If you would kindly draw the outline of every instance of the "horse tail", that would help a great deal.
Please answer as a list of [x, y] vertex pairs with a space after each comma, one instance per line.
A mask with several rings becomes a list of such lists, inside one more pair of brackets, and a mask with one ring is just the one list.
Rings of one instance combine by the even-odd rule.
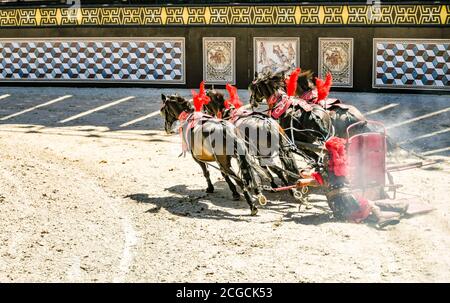
[[227, 130], [227, 135], [233, 140], [234, 144], [234, 152], [237, 157], [241, 172], [246, 182], [252, 182], [254, 187], [258, 187], [258, 181], [262, 179], [270, 181], [270, 178], [255, 158], [251, 156], [246, 146], [245, 141], [237, 136], [234, 129], [234, 126], [224, 125]]

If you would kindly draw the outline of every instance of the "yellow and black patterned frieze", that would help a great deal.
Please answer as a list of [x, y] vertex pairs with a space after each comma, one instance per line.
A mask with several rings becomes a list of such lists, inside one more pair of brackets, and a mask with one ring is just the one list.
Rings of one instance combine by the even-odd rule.
[[47, 27], [70, 26], [265, 26], [269, 25], [276, 26], [391, 26], [448, 26], [450, 22], [450, 5], [411, 5], [384, 5], [380, 6], [360, 5], [266, 5], [252, 6], [248, 5], [232, 6], [206, 6], [200, 7], [182, 6], [102, 7], [83, 7], [75, 9], [57, 7], [51, 8], [0, 8], [0, 27]]

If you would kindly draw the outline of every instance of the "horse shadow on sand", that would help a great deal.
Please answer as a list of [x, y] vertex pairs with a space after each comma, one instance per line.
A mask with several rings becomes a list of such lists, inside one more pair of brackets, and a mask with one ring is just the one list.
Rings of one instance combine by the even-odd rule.
[[[130, 194], [124, 197], [139, 203], [152, 205], [153, 206], [144, 212], [148, 213], [158, 213], [162, 209], [178, 216], [202, 219], [228, 220], [237, 222], [246, 221], [251, 222], [254, 217], [250, 216], [250, 211], [248, 205], [243, 197], [238, 201], [232, 200], [231, 194], [225, 181], [219, 181], [214, 184], [215, 190], [213, 194], [208, 194], [202, 189], [191, 189], [184, 185], [176, 185], [163, 189], [172, 195], [169, 196], [151, 196], [145, 193], [138, 193]], [[293, 222], [305, 225], [318, 225], [334, 221], [331, 217], [331, 211], [328, 207], [326, 201], [315, 195], [308, 200], [314, 207], [311, 209], [307, 209], [303, 205], [299, 210], [299, 203], [287, 192], [271, 193], [273, 192], [264, 192], [269, 201], [266, 206], [258, 206], [259, 211], [257, 216], [263, 216], [265, 212], [270, 212], [274, 214], [284, 222]], [[238, 214], [233, 210], [243, 210]], [[280, 220], [274, 218], [273, 223]]]

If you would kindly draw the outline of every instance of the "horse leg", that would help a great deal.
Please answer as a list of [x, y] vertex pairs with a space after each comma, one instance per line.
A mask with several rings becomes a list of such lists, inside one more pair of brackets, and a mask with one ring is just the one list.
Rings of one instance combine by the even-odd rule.
[[229, 187], [232, 192], [233, 200], [237, 201], [238, 200], [240, 199], [240, 195], [237, 191], [235, 184], [232, 181], [228, 175], [223, 172], [222, 171], [222, 175], [227, 183]]
[[[252, 198], [249, 192], [248, 187], [247, 180], [243, 181], [239, 178], [231, 168], [230, 162], [229, 159], [226, 161], [224, 161], [220, 163], [225, 175], [230, 176], [235, 180], [237, 184], [243, 191], [245, 199], [249, 206], [251, 211], [252, 216], [257, 214], [258, 210], [254, 203]], [[244, 176], [248, 174], [244, 172]]]
[[273, 166], [269, 168], [271, 169], [270, 170], [275, 173], [285, 186], [289, 185], [289, 183], [287, 179], [283, 173], [278, 167], [274, 166]]
[[262, 166], [261, 164], [261, 167], [267, 174], [270, 178], [270, 184], [272, 189], [277, 188], [278, 186], [275, 181], [273, 175], [270, 173], [269, 168], [268, 166]]
[[[272, 171], [275, 173], [285, 186], [291, 185], [286, 177], [281, 170], [277, 167], [271, 167], [271, 171]], [[296, 193], [298, 192], [297, 189], [294, 188], [289, 190], [290, 195], [297, 199], [297, 195], [298, 196]]]
[[[280, 151], [280, 160], [284, 169], [297, 177], [294, 178], [298, 179], [300, 177], [299, 170], [295, 162], [295, 161], [294, 157], [292, 153], [289, 149], [283, 147]], [[293, 179], [292, 175], [287, 178], [285, 176], [281, 171], [275, 171], [275, 172], [284, 183], [285, 185], [289, 185], [289, 179]], [[300, 200], [298, 190], [295, 188], [289, 190], [290, 193], [296, 200]], [[295, 182], [298, 180], [292, 180]]]
[[244, 195], [245, 198], [250, 207], [252, 217], [253, 216], [257, 215], [258, 209], [255, 205], [251, 196], [247, 189], [243, 189]]
[[[239, 187], [242, 187], [237, 177], [231, 168], [231, 159], [229, 156], [225, 156], [219, 155], [216, 159], [221, 169], [221, 173], [229, 187], [231, 191], [233, 196], [233, 200], [235, 200], [235, 201], [240, 199], [240, 195], [237, 191], [235, 184], [233, 183], [231, 179], [234, 178]], [[230, 178], [231, 175], [232, 178]]]
[[207, 186], [206, 193], [213, 193], [214, 191], [214, 187], [210, 179], [210, 174], [205, 163], [198, 160], [194, 158], [194, 159], [200, 166], [202, 168], [203, 174], [207, 181]]
[[[309, 203], [307, 199], [303, 197], [303, 195], [298, 189], [294, 188], [293, 188], [289, 190], [290, 195], [294, 197], [294, 199], [298, 201], [300, 204], [304, 204], [306, 208], [307, 209], [311, 209], [313, 206]], [[272, 169], [277, 176], [281, 179], [286, 186], [290, 185], [288, 180], [283, 173], [278, 167], [273, 167]], [[299, 177], [300, 179], [300, 174]]]
[[249, 192], [249, 187], [253, 187], [255, 195], [257, 196], [258, 202], [261, 205], [267, 205], [267, 198], [262, 194], [260, 185], [261, 181], [258, 176], [254, 175], [252, 178], [251, 168], [250, 164], [247, 160], [245, 155], [239, 155], [240, 161], [241, 171], [243, 176], [243, 180], [244, 188], [243, 186], [244, 196], [248, 204], [250, 205], [251, 213], [252, 216], [257, 214], [257, 209]]
[[254, 188], [254, 192], [257, 197], [259, 205], [266, 205], [267, 203], [267, 199], [262, 193], [260, 183], [262, 182], [257, 182], [256, 186]]

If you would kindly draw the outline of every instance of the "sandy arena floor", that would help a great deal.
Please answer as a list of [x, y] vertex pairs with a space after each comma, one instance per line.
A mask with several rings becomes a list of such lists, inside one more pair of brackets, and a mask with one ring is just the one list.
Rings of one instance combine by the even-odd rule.
[[[431, 159], [443, 159], [448, 161], [433, 166], [394, 173], [395, 182], [403, 185], [399, 197], [416, 197], [436, 209], [431, 213], [402, 220], [400, 224], [380, 231], [368, 225], [337, 222], [330, 219], [330, 212], [323, 196], [313, 196], [314, 209], [298, 211], [298, 205], [286, 194], [268, 194], [270, 201], [266, 207], [261, 207], [258, 216], [251, 217], [245, 200], [231, 201], [231, 194], [217, 171], [211, 174], [217, 190], [212, 194], [204, 193], [206, 185], [199, 166], [189, 157], [178, 157], [180, 150], [179, 136], [166, 136], [162, 131], [162, 120], [157, 114], [160, 90], [138, 89], [8, 88], [0, 88], [0, 105], [0, 282], [21, 281], [58, 281], [223, 282], [227, 281], [294, 282], [421, 282], [450, 281], [450, 199], [448, 150], [449, 142], [449, 97], [428, 95], [335, 94], [366, 112], [380, 111], [370, 114], [372, 118], [384, 121], [392, 135], [412, 149], [425, 154]], [[98, 107], [130, 96], [134, 98], [94, 111]], [[39, 106], [62, 96], [72, 96], [47, 105]], [[430, 100], [426, 107], [421, 100]]]

